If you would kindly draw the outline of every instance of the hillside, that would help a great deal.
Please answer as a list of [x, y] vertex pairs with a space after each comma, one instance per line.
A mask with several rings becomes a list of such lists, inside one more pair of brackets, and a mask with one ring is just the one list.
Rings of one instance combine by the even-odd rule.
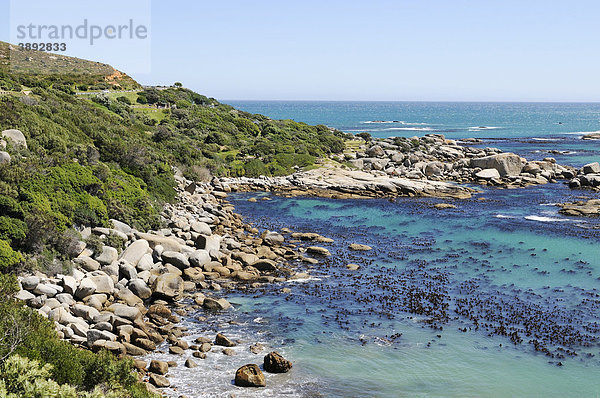
[[[144, 88], [127, 75], [105, 64], [35, 51], [23, 51], [0, 41], [0, 221], [0, 336], [0, 394], [6, 396], [105, 397], [153, 397], [138, 380], [131, 360], [118, 360], [106, 350], [96, 354], [59, 340], [52, 323], [14, 298], [19, 288], [15, 276], [20, 273], [41, 271], [46, 275], [69, 274], [72, 266], [71, 259], [81, 252], [81, 227], [108, 226], [112, 217], [141, 230], [162, 227], [160, 213], [164, 205], [175, 200], [177, 175], [196, 180], [209, 180], [213, 175], [232, 176], [285, 175], [299, 168], [310, 168], [320, 157], [343, 151], [345, 135], [324, 126], [311, 126], [289, 120], [282, 121], [243, 112], [175, 84], [171, 87]], [[107, 239], [106, 244], [120, 245]], [[94, 241], [85, 241], [92, 248]]]
[[[285, 175], [297, 168], [310, 167], [319, 157], [344, 150], [344, 134], [322, 126], [311, 126], [289, 120], [280, 121], [244, 112], [181, 87], [142, 89], [136, 81], [107, 65], [34, 51], [24, 51], [34, 66], [50, 67], [53, 73], [31, 74], [26, 70], [9, 68], [6, 63], [0, 72], [0, 89], [5, 90], [0, 96], [0, 131], [17, 128], [26, 138], [26, 147], [7, 140], [6, 154], [11, 159], [0, 166], [0, 239], [27, 256], [29, 266], [41, 266], [39, 262], [52, 257], [69, 258], [68, 246], [73, 239], [72, 227], [105, 225], [110, 218], [117, 218], [140, 228], [158, 227], [158, 213], [163, 203], [174, 200], [174, 169], [191, 179], [208, 179], [211, 175], [232, 176]], [[109, 90], [94, 92], [93, 88], [105, 87], [109, 75], [120, 83]], [[10, 45], [1, 42], [1, 47], [5, 58]]]

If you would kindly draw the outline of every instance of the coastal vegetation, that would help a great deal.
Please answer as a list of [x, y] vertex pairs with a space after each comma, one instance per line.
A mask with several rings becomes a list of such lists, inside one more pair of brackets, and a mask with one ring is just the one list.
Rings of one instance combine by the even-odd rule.
[[22, 139], [8, 133], [2, 140], [0, 164], [0, 326], [0, 396], [98, 397], [102, 396], [143, 397], [153, 395], [137, 381], [131, 361], [118, 359], [106, 351], [95, 353], [77, 348], [58, 339], [51, 322], [13, 298], [19, 290], [15, 274], [24, 270], [51, 273], [69, 273], [69, 260], [75, 256], [81, 227], [106, 227], [112, 217], [141, 230], [161, 227], [159, 214], [164, 204], [176, 199], [175, 183], [178, 174], [193, 180], [208, 180], [213, 176], [274, 176], [290, 174], [297, 169], [311, 167], [320, 157], [344, 151], [345, 134], [324, 126], [311, 126], [290, 120], [273, 120], [265, 116], [246, 113], [175, 84], [168, 88], [143, 88], [128, 76], [104, 64], [37, 52], [16, 52], [19, 62], [10, 65], [10, 45], [0, 41], [0, 131], [20, 131]]

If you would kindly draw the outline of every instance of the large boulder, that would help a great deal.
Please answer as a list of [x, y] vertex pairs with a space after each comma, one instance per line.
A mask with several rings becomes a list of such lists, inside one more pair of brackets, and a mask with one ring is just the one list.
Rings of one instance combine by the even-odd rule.
[[165, 298], [171, 300], [175, 298], [183, 295], [184, 289], [184, 283], [182, 278], [178, 275], [174, 273], [166, 273], [157, 277], [152, 284], [153, 293], [159, 297]]
[[491, 169], [484, 169], [476, 173], [475, 176], [480, 179], [490, 180], [491, 179], [497, 179], [501, 177], [499, 171], [493, 168], [489, 168]]
[[241, 367], [236, 371], [235, 378], [234, 382], [236, 386], [243, 387], [266, 387], [266, 380], [264, 375], [260, 369], [257, 364], [248, 364]]
[[183, 270], [189, 267], [190, 263], [184, 254], [178, 252], [172, 251], [164, 251], [161, 256], [164, 263], [173, 265], [179, 269]]
[[192, 222], [190, 226], [191, 230], [198, 233], [205, 235], [211, 235], [212, 233], [210, 226], [207, 223], [203, 222]]
[[19, 130], [14, 129], [10, 129], [8, 130], [4, 130], [1, 134], [2, 138], [8, 139], [12, 141], [14, 145], [21, 146], [25, 148], [27, 148], [27, 144], [26, 139], [23, 133]]
[[221, 310], [225, 310], [231, 307], [231, 304], [224, 298], [218, 299], [208, 298], [208, 297], [204, 299], [203, 304], [202, 304], [204, 308], [215, 311]]
[[9, 153], [4, 151], [0, 151], [0, 164], [9, 164], [11, 161], [11, 157]]
[[202, 267], [212, 261], [208, 251], [203, 249], [200, 249], [195, 251], [189, 255], [188, 259], [191, 265], [195, 267]]
[[169, 381], [166, 377], [152, 373], [150, 373], [149, 378], [150, 383], [155, 386], [161, 388], [165, 388], [170, 386], [170, 382]]
[[34, 290], [36, 286], [40, 283], [40, 278], [37, 276], [31, 276], [21, 279], [21, 285], [23, 289], [30, 290]]
[[581, 171], [582, 171], [583, 174], [591, 174], [600, 173], [600, 163], [596, 162], [592, 162], [594, 163], [590, 163], [583, 166]]
[[379, 145], [375, 145], [366, 150], [366, 154], [370, 157], [376, 158], [379, 157], [384, 156], [385, 154], [384, 150]]
[[199, 235], [196, 239], [196, 245], [198, 249], [203, 249], [209, 252], [212, 250], [218, 251], [220, 248], [221, 236], [217, 235], [213, 235], [207, 236], [203, 235]]
[[101, 265], [99, 262], [87, 256], [82, 256], [75, 258], [73, 261], [86, 271], [91, 272], [99, 270]]
[[521, 173], [523, 166], [521, 159], [518, 155], [511, 153], [503, 153], [499, 154], [484, 157], [471, 159], [471, 167], [485, 169], [496, 169], [499, 173], [501, 177], [511, 176], [515, 176]]
[[138, 263], [147, 252], [148, 252], [150, 245], [148, 241], [144, 239], [138, 239], [126, 248], [119, 258], [126, 261], [136, 267]]
[[98, 254], [95, 258], [96, 261], [102, 265], [108, 265], [112, 263], [117, 260], [118, 256], [118, 252], [117, 249], [109, 246], [103, 246], [102, 248], [102, 252]]
[[149, 367], [149, 371], [160, 375], [164, 375], [168, 373], [169, 367], [167, 362], [158, 360], [152, 360]]
[[152, 291], [145, 282], [141, 279], [132, 279], [127, 286], [134, 294], [144, 300], [152, 296]]
[[152, 234], [147, 233], [143, 233], [137, 232], [135, 234], [138, 239], [142, 239], [146, 240], [153, 249], [159, 245], [163, 247], [165, 251], [175, 251], [180, 252], [181, 250], [182, 244], [173, 238]]
[[268, 354], [264, 357], [264, 363], [263, 367], [265, 371], [272, 373], [285, 373], [289, 371], [292, 367], [292, 363], [277, 352], [273, 351]]
[[133, 321], [141, 317], [142, 315], [139, 309], [135, 307], [130, 307], [130, 306], [118, 303], [114, 303], [107, 309], [112, 312], [116, 315], [116, 316]]
[[102, 293], [111, 294], [114, 288], [114, 284], [113, 280], [110, 276], [105, 273], [101, 271], [96, 271], [87, 276], [95, 285], [96, 287], [95, 293]]
[[112, 219], [108, 220], [113, 224], [113, 229], [117, 230], [125, 234], [128, 234], [132, 232], [132, 228], [127, 224], [118, 220]]
[[82, 279], [75, 293], [75, 297], [80, 298], [78, 299], [83, 299], [95, 293], [97, 288], [96, 284], [89, 278], [85, 278], [83, 279]]
[[267, 231], [262, 234], [261, 238], [262, 238], [265, 244], [273, 246], [274, 245], [278, 245], [283, 243], [284, 241], [284, 237], [280, 234], [276, 232], [268, 231]]

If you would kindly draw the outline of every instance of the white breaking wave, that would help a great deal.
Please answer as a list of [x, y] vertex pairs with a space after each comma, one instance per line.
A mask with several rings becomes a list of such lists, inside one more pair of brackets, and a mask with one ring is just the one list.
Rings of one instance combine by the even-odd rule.
[[392, 128], [387, 128], [382, 130], [387, 131], [396, 130], [409, 131], [435, 131], [437, 130], [429, 127], [394, 127]]
[[498, 214], [494, 217], [496, 218], [507, 219], [511, 219], [516, 217], [514, 216]]
[[529, 216], [525, 216], [524, 218], [531, 221], [546, 222], [569, 222], [573, 220], [562, 218], [557, 218], [541, 216], [531, 215]]
[[550, 142], [555, 141], [559, 141], [558, 139], [546, 138], [533, 137], [532, 139], [531, 137], [531, 140], [540, 141], [546, 141]]

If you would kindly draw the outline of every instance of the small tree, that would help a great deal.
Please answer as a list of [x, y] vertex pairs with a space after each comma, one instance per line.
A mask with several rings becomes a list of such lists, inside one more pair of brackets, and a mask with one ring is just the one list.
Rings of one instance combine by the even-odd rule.
[[180, 88], [183, 87], [182, 83], [180, 82], [175, 82], [174, 85], [174, 87]]

